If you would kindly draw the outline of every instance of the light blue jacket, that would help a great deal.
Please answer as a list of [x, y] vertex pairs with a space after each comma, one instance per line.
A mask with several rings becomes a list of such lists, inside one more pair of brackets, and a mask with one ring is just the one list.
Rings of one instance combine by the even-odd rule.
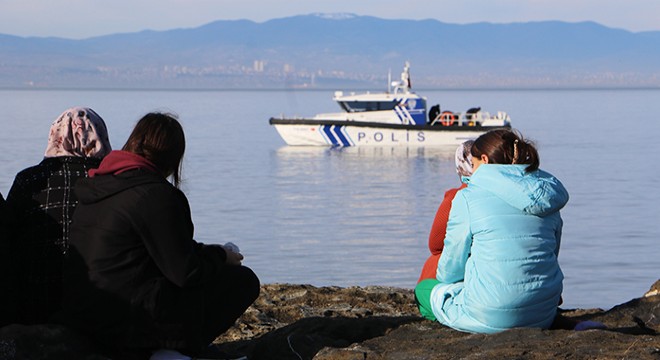
[[434, 287], [431, 296], [432, 309], [439, 322], [461, 331], [483, 333], [492, 333], [515, 327], [549, 327], [555, 317], [561, 294], [563, 276], [557, 260], [561, 238], [562, 222], [559, 211], [568, 201], [568, 193], [559, 180], [548, 173], [540, 170], [525, 174], [526, 165], [504, 165], [482, 164], [472, 176], [467, 188], [458, 192], [452, 203], [442, 255], [438, 265], [437, 278], [441, 284]]

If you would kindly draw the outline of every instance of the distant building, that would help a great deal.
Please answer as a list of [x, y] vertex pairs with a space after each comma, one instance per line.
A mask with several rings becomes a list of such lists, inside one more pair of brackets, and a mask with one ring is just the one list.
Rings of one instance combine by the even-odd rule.
[[265, 65], [265, 61], [261, 60], [255, 60], [253, 64], [253, 71], [259, 73], [264, 72]]

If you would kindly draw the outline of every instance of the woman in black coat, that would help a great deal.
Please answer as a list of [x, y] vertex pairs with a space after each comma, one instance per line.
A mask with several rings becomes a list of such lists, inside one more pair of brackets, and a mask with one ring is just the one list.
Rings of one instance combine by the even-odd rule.
[[121, 151], [113, 151], [103, 160], [99, 168], [90, 172], [90, 178], [80, 181], [75, 189], [81, 203], [74, 216], [67, 265], [63, 321], [86, 333], [94, 334], [98, 342], [110, 347], [112, 351], [152, 351], [162, 348], [175, 349], [192, 356], [201, 354], [215, 338], [232, 326], [236, 319], [252, 304], [259, 294], [259, 280], [250, 269], [241, 265], [242, 255], [220, 245], [206, 245], [195, 241], [189, 205], [185, 195], [178, 188], [180, 180], [180, 167], [185, 147], [184, 133], [177, 119], [171, 114], [149, 113], [140, 120]]
[[103, 119], [92, 109], [83, 107], [75, 107], [64, 111], [51, 125], [45, 154], [41, 162], [18, 173], [7, 196], [7, 204], [13, 217], [13, 234], [3, 241], [4, 246], [11, 246], [12, 267], [15, 272], [16, 293], [18, 297], [18, 306], [15, 321], [24, 324], [33, 324], [49, 322], [51, 316], [60, 309], [63, 259], [68, 249], [69, 232], [72, 217], [78, 201], [73, 191], [74, 185], [78, 179], [87, 177], [88, 170], [98, 167], [103, 157], [111, 151], [106, 125]]
[[4, 197], [0, 193], [0, 293], [3, 293], [0, 297], [0, 327], [13, 323], [16, 317], [16, 292], [14, 283], [15, 277], [15, 272], [11, 260], [13, 251], [11, 245], [9, 231], [9, 214]]

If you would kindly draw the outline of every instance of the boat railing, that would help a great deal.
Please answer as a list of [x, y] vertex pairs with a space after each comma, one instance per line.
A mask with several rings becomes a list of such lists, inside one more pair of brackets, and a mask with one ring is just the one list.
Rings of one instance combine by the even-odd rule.
[[451, 112], [446, 111], [437, 115], [435, 119], [428, 124], [435, 126], [473, 126], [484, 125], [489, 122], [493, 122], [505, 124], [509, 122], [510, 119], [507, 113], [499, 110], [496, 115], [492, 116], [489, 112], [481, 111], [474, 113]]

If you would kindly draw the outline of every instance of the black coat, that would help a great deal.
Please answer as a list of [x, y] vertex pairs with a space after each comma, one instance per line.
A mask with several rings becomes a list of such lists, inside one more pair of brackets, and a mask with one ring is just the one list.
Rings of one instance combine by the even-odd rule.
[[78, 179], [86, 178], [88, 170], [99, 167], [101, 159], [69, 156], [44, 158], [39, 164], [23, 170], [17, 174], [7, 197], [7, 206], [12, 216], [12, 233], [6, 240], [12, 254], [12, 267], [15, 271], [16, 292], [18, 296], [18, 315], [15, 321], [30, 324], [47, 322], [52, 314], [60, 309], [63, 258], [68, 248], [69, 231], [72, 217], [78, 202], [73, 190], [74, 186]]
[[70, 238], [70, 250], [67, 258], [63, 321], [80, 329], [97, 334], [103, 342], [133, 346], [164, 346], [179, 347], [186, 342], [183, 321], [199, 327], [199, 321], [204, 318], [204, 309], [193, 300], [188, 308], [173, 310], [183, 297], [202, 292], [205, 285], [215, 282], [225, 269], [226, 253], [220, 245], [203, 245], [193, 240], [193, 226], [188, 202], [184, 194], [160, 175], [146, 170], [133, 170], [117, 175], [104, 175], [81, 180], [75, 190], [81, 202], [74, 216]]
[[16, 319], [16, 291], [14, 282], [15, 278], [15, 270], [11, 260], [14, 251], [12, 247], [9, 228], [9, 218], [10, 214], [7, 208], [4, 197], [0, 193], [0, 292], [3, 296], [0, 296], [0, 328], [15, 321]]

